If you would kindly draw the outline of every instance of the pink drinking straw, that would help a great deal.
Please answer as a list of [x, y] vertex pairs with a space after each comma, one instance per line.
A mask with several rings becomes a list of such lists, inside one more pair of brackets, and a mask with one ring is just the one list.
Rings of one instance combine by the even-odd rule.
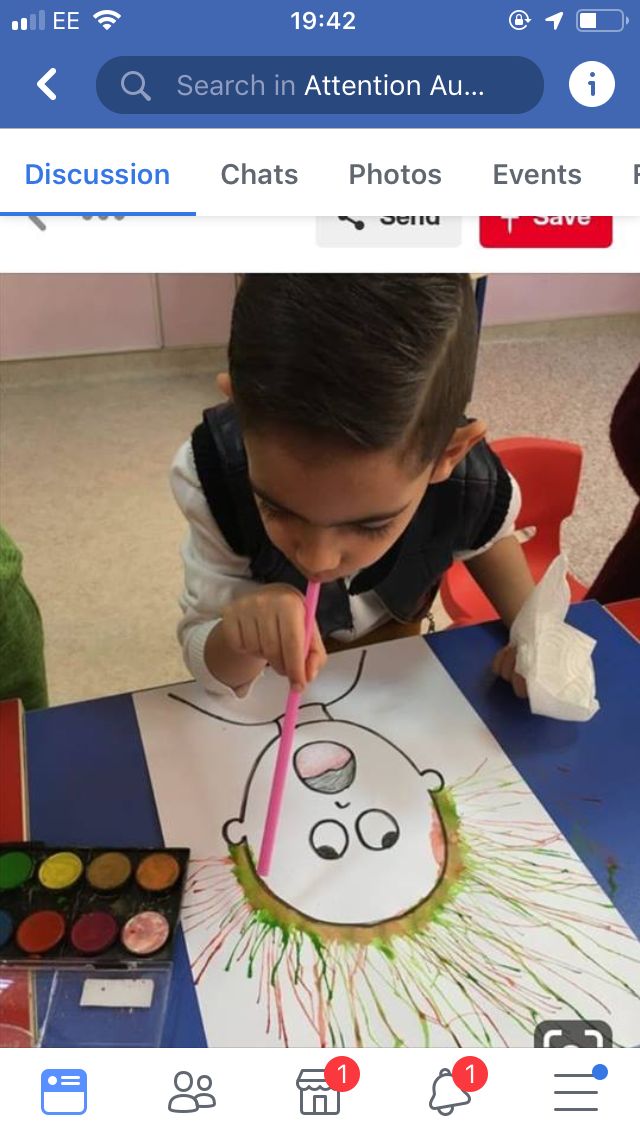
[[[258, 875], [267, 876], [270, 870], [276, 833], [283, 799], [286, 778], [289, 766], [292, 746], [302, 692], [290, 690], [286, 704], [281, 736], [277, 754], [257, 868]], [[305, 601], [304, 657], [307, 658], [313, 632], [320, 588], [320, 584], [316, 582], [308, 582]]]

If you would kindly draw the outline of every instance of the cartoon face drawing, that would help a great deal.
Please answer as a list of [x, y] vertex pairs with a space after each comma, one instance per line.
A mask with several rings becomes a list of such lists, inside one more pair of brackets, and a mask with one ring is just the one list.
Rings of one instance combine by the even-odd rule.
[[[352, 723], [326, 718], [298, 725], [294, 736], [293, 768], [288, 775], [271, 870], [263, 884], [282, 901], [306, 917], [321, 922], [350, 925], [371, 925], [397, 918], [417, 907], [434, 891], [446, 868], [445, 834], [434, 794], [444, 787], [441, 775], [432, 769], [421, 771], [401, 750], [373, 731]], [[228, 821], [223, 830], [229, 845], [246, 844], [255, 871], [278, 747], [277, 736], [258, 757], [247, 785], [240, 818]]]

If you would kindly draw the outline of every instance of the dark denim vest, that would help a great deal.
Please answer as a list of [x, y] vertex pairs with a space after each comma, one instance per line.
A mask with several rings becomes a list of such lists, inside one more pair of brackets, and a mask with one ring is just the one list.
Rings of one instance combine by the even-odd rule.
[[[323, 636], [352, 626], [349, 596], [373, 589], [394, 619], [407, 623], [425, 614], [444, 572], [451, 565], [455, 552], [483, 546], [496, 533], [505, 518], [511, 495], [511, 484], [504, 468], [486, 443], [480, 442], [470, 451], [446, 481], [429, 486], [408, 528], [380, 560], [356, 575], [348, 590], [343, 580], [322, 586], [317, 619]], [[246, 452], [232, 402], [204, 410], [203, 421], [192, 433], [192, 447], [196, 470], [212, 514], [228, 544], [238, 554], [249, 558], [252, 578], [263, 583], [287, 582], [304, 592], [306, 580], [268, 538], [248, 480]]]

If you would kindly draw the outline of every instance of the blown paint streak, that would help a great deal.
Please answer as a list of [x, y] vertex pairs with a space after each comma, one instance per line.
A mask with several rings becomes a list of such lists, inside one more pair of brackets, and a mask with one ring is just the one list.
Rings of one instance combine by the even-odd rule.
[[[268, 893], [261, 890], [247, 852], [193, 862], [182, 915], [185, 932], [208, 936], [192, 963], [196, 985], [214, 964], [227, 972], [239, 967], [255, 986], [256, 998], [264, 1013], [265, 1032], [286, 1046], [305, 1023], [319, 1046], [402, 1046], [410, 1044], [452, 1044], [460, 1047], [505, 1045], [504, 1019], [531, 1035], [538, 1019], [582, 1015], [580, 1005], [609, 1012], [604, 1000], [593, 993], [593, 977], [606, 989], [622, 989], [639, 1000], [640, 979], [633, 989], [616, 975], [616, 962], [632, 939], [631, 932], [608, 921], [612, 908], [568, 850], [552, 822], [522, 822], [512, 818], [524, 790], [521, 782], [483, 776], [482, 767], [450, 788], [446, 822], [448, 847], [457, 845], [460, 854], [451, 858], [457, 878], [445, 878], [420, 911], [381, 926], [379, 936], [351, 926], [324, 928], [302, 919], [294, 910], [275, 905]], [[554, 951], [538, 947], [535, 940], [547, 941], [551, 927]]]

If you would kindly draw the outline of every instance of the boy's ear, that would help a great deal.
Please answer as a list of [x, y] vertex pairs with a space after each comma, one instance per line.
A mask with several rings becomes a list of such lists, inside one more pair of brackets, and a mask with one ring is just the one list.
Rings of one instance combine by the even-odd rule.
[[457, 429], [454, 433], [441, 456], [435, 464], [430, 480], [431, 483], [442, 482], [448, 479], [454, 469], [477, 443], [485, 437], [487, 430], [486, 424], [481, 420], [474, 420]]
[[232, 392], [231, 379], [228, 372], [222, 372], [217, 374], [217, 383], [220, 389], [227, 399], [232, 400], [233, 397]]

